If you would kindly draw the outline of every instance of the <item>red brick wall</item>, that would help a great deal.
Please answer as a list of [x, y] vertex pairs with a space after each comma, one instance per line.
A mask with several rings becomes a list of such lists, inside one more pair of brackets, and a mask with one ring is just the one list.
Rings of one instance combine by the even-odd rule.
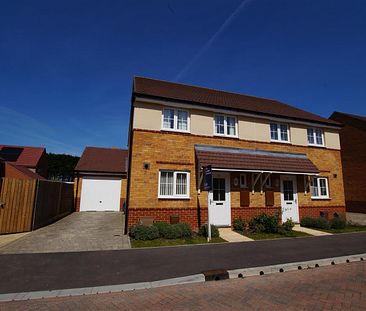
[[366, 179], [365, 175], [366, 169], [366, 128], [365, 123], [346, 116], [335, 113], [333, 119], [344, 124], [344, 127], [340, 130], [341, 149], [344, 183], [346, 206], [347, 211], [352, 212], [357, 212], [366, 213]]

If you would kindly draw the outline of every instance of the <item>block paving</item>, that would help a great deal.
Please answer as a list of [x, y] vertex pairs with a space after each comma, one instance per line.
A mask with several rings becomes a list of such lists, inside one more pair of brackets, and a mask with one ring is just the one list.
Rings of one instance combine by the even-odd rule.
[[54, 298], [46, 299], [0, 303], [0, 310], [17, 310], [21, 311], [32, 310], [269, 310], [273, 311], [280, 310], [366, 310], [366, 262], [360, 262], [289, 272], [231, 280], [181, 285], [117, 293]]

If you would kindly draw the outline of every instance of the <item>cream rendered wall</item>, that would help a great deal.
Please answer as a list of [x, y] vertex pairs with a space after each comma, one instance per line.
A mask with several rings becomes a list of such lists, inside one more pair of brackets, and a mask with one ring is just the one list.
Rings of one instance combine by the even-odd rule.
[[133, 127], [134, 128], [152, 130], [161, 130], [162, 112], [162, 106], [150, 104], [135, 102], [134, 106], [135, 106], [134, 112]]
[[290, 142], [295, 145], [306, 146], [308, 145], [307, 140], [307, 128], [298, 126], [290, 125]]
[[190, 113], [190, 118], [191, 132], [192, 134], [208, 136], [213, 136], [213, 126], [214, 128], [213, 121], [214, 115], [212, 112], [195, 110], [191, 110]]
[[339, 133], [336, 131], [325, 130], [324, 132], [325, 140], [326, 147], [328, 148], [340, 150], [341, 148], [340, 144], [340, 140]]
[[238, 122], [238, 131], [239, 137], [240, 139], [257, 141], [266, 142], [270, 142], [270, 128], [269, 124], [262, 120], [245, 118], [246, 117], [239, 117]]
[[[158, 104], [154, 104], [135, 102], [135, 107], [133, 123], [133, 128], [161, 131], [162, 115], [163, 106]], [[270, 142], [270, 121], [257, 118], [252, 118], [240, 116], [238, 118], [238, 133], [239, 139], [263, 142]], [[215, 113], [207, 111], [192, 109], [190, 112], [190, 132], [195, 135], [214, 136], [213, 131], [214, 126], [213, 123]], [[289, 124], [290, 130], [290, 140], [291, 144], [301, 146], [307, 146], [307, 127], [299, 125]], [[340, 141], [338, 132], [335, 130], [324, 129], [324, 139], [327, 148], [340, 150]]]

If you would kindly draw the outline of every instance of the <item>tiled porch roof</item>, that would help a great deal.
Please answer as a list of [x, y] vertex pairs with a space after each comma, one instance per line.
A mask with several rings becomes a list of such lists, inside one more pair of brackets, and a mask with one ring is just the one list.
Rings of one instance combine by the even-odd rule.
[[200, 168], [210, 165], [214, 168], [219, 169], [238, 170], [257, 171], [280, 172], [285, 172], [302, 174], [315, 174], [319, 173], [318, 168], [309, 160], [305, 154], [291, 153], [276, 152], [252, 149], [232, 148], [201, 145], [195, 145], [195, 149], [197, 158]]

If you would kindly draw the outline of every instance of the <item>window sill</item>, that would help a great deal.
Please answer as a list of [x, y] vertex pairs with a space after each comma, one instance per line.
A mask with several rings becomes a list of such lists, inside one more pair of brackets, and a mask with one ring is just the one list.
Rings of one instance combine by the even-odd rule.
[[236, 135], [237, 136], [230, 135], [220, 134], [214, 133], [214, 137], [230, 138], [238, 139], [240, 138]]
[[310, 144], [308, 142], [308, 147], [324, 148], [326, 148], [326, 146], [324, 145]]
[[161, 131], [168, 132], [183, 133], [190, 133], [190, 132], [189, 130], [185, 130], [171, 129], [161, 128]]
[[161, 200], [189, 200], [192, 198], [188, 197], [182, 197], [166, 196], [158, 196], [158, 199]]
[[312, 200], [331, 200], [331, 198], [329, 197], [311, 197]]
[[280, 143], [287, 144], [291, 144], [291, 141], [289, 141], [275, 140], [271, 139], [270, 142], [273, 143]]

